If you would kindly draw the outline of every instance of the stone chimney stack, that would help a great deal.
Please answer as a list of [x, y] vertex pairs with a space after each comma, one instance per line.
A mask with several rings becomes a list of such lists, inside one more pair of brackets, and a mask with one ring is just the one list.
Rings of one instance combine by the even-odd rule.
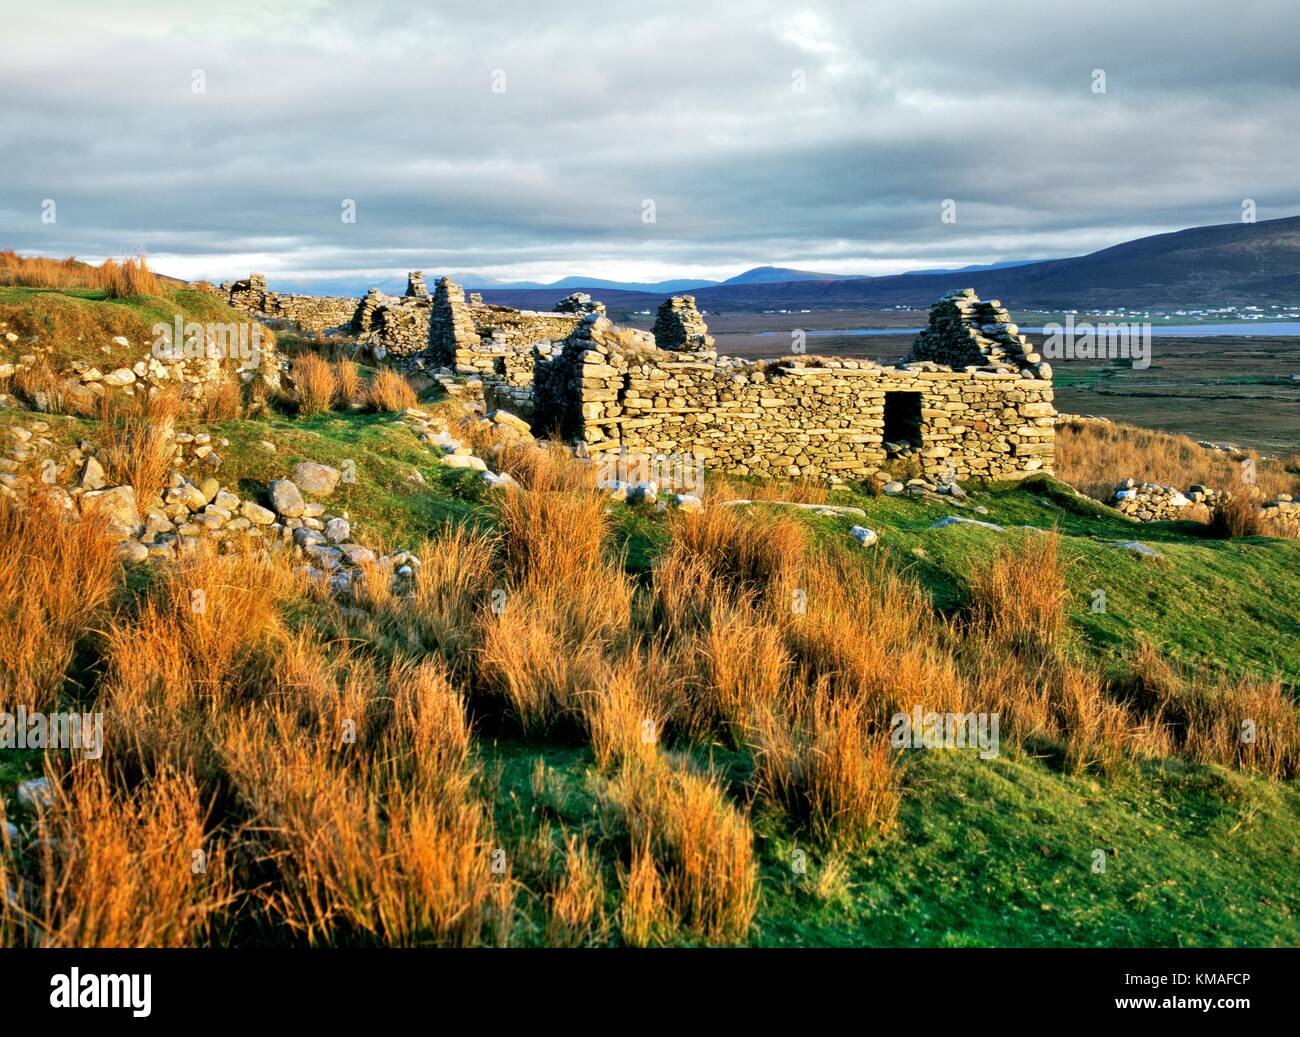
[[405, 294], [406, 297], [423, 298], [429, 294], [425, 284], [423, 271], [413, 271], [408, 274], [408, 283]]
[[657, 348], [677, 351], [707, 353], [713, 351], [714, 339], [708, 335], [708, 329], [692, 295], [670, 297], [660, 305], [653, 331]]

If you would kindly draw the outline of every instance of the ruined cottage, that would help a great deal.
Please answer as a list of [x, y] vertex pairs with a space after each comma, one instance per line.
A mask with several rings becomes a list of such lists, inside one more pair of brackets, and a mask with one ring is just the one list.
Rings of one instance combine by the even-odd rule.
[[428, 294], [421, 272], [414, 272], [404, 297], [386, 296], [374, 289], [359, 301], [275, 295], [257, 274], [228, 288], [230, 303], [265, 317], [314, 330], [327, 320], [372, 344], [376, 355], [408, 369], [448, 372], [477, 379], [488, 402], [531, 418], [539, 430], [556, 431], [593, 455], [625, 449], [628, 453], [690, 455], [711, 469], [785, 477], [822, 476], [856, 479], [874, 474], [890, 457], [913, 457], [922, 473], [937, 480], [968, 478], [1012, 479], [1051, 469], [1055, 417], [1050, 369], [996, 300], [982, 301], [968, 288], [936, 301], [908, 357], [890, 366], [857, 359], [794, 356], [762, 362], [720, 356], [692, 296], [673, 296], [660, 306], [652, 333], [614, 325], [588, 296], [570, 296], [549, 313], [486, 304], [444, 276]]
[[[697, 314], [688, 317], [686, 338], [675, 328], [674, 341], [694, 349], [667, 350], [633, 341], [605, 319], [592, 315], [562, 348], [537, 355], [535, 401], [564, 435], [584, 444], [590, 454], [623, 449], [634, 454], [690, 454], [709, 468], [782, 477], [829, 476], [852, 479], [873, 475], [890, 456], [914, 455], [923, 474], [936, 479], [977, 478], [1008, 479], [1051, 469], [1054, 426], [1050, 367], [1038, 356], [998, 302], [981, 302], [970, 289], [949, 295], [932, 306], [928, 327], [918, 335], [910, 357], [896, 365], [882, 366], [866, 360], [802, 357], [760, 362], [716, 357]], [[695, 307], [672, 299], [660, 312], [656, 333], [671, 313], [687, 313]]]

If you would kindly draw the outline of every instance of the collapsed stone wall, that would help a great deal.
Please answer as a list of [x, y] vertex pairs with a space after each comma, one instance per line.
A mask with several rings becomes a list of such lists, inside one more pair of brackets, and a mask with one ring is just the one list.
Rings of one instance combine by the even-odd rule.
[[519, 348], [528, 349], [534, 344], [543, 340], [558, 341], [567, 337], [575, 331], [583, 315], [579, 313], [548, 313], [515, 309], [488, 304], [469, 306], [469, 312], [481, 341], [485, 344], [491, 340], [493, 352]]
[[[1141, 522], [1188, 520], [1205, 522], [1210, 519], [1213, 509], [1233, 497], [1233, 492], [1208, 487], [1202, 484], [1193, 485], [1184, 493], [1171, 486], [1137, 481], [1131, 478], [1117, 485], [1112, 497], [1105, 503]], [[1291, 495], [1283, 493], [1270, 500], [1263, 500], [1261, 493], [1254, 498], [1260, 501], [1260, 515], [1266, 529], [1283, 536], [1300, 537], [1300, 503], [1295, 502]]]
[[[892, 456], [914, 456], [923, 474], [942, 480], [967, 477], [1006, 479], [1051, 469], [1055, 418], [1050, 370], [997, 301], [982, 301], [968, 288], [936, 301], [909, 357], [893, 367], [862, 360], [802, 357], [761, 363], [718, 356], [693, 296], [670, 297], [659, 308], [653, 334], [614, 326], [590, 300], [572, 295], [549, 314], [484, 304], [444, 276], [429, 297], [419, 271], [411, 273], [405, 297], [391, 297], [374, 289], [356, 305], [349, 327], [413, 369], [442, 368], [479, 379], [486, 402], [532, 418], [535, 425], [581, 443], [592, 453], [623, 448], [640, 453], [688, 454], [710, 466], [740, 473], [861, 478], [874, 474]], [[269, 316], [293, 309], [265, 289], [265, 280], [257, 275], [231, 289], [231, 296]]]
[[590, 313], [605, 315], [606, 309], [602, 302], [593, 300], [589, 293], [575, 292], [557, 302], [553, 308], [556, 313], [573, 313], [583, 315]]
[[945, 296], [931, 307], [928, 326], [915, 338], [911, 359], [932, 361], [955, 368], [964, 368], [969, 365], [1010, 364], [1029, 369], [1034, 377], [1051, 378], [1051, 368], [1033, 348], [999, 300], [981, 301], [972, 289], [964, 289]]
[[220, 285], [217, 293], [232, 307], [264, 320], [293, 325], [309, 332], [323, 331], [350, 327], [358, 307], [357, 300], [345, 297], [322, 297], [269, 292], [264, 274], [253, 273], [246, 279]]
[[644, 347], [602, 317], [588, 316], [576, 334], [549, 356], [535, 353], [535, 410], [593, 454], [623, 448], [635, 453], [689, 454], [710, 467], [746, 474], [863, 478], [876, 472], [895, 449], [886, 437], [902, 427], [923, 474], [943, 480], [967, 477], [1006, 479], [1052, 469], [1054, 423], [1050, 370], [977, 341], [967, 348], [964, 324], [951, 322], [953, 295], [935, 304], [921, 351], [943, 350], [970, 361], [960, 369], [913, 356], [901, 365], [884, 367], [865, 360], [800, 357], [762, 363]]
[[427, 294], [413, 294], [412, 286], [423, 287], [422, 279], [416, 281], [419, 271], [411, 275], [406, 295], [399, 297], [387, 295], [373, 287], [361, 301], [349, 329], [359, 340], [375, 348], [377, 358], [381, 359], [390, 354], [396, 357], [409, 357], [423, 352], [428, 348], [431, 301]]
[[475, 376], [482, 381], [485, 400], [527, 417], [534, 412], [534, 348], [549, 354], [551, 343], [571, 336], [585, 316], [580, 312], [551, 312], [526, 311], [465, 300], [465, 290], [446, 277], [439, 280], [431, 301], [427, 351], [414, 359], [419, 366], [442, 366], [457, 374]]
[[604, 312], [603, 305], [578, 292], [557, 304], [556, 312], [546, 313], [485, 304], [477, 292], [466, 302], [464, 289], [444, 277], [430, 296], [422, 271], [412, 271], [404, 296], [391, 296], [373, 287], [359, 300], [340, 297], [315, 297], [270, 292], [261, 273], [217, 288], [204, 284], [197, 285], [257, 319], [297, 326], [306, 331], [346, 331], [376, 350], [378, 360], [391, 356], [418, 368], [444, 366], [458, 373], [500, 379], [504, 389], [516, 390], [526, 384], [525, 368], [531, 368], [532, 345], [544, 341], [558, 341], [570, 335], [587, 312]]

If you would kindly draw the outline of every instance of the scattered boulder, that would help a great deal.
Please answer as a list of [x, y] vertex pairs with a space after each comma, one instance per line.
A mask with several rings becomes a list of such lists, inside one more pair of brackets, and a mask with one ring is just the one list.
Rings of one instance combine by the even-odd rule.
[[507, 473], [496, 473], [489, 470], [484, 470], [481, 474], [483, 479], [491, 489], [502, 489], [518, 485], [515, 479]]
[[859, 525], [854, 525], [849, 531], [851, 536], [858, 541], [865, 547], [870, 547], [877, 543], [879, 538], [877, 533], [873, 530]]
[[338, 469], [326, 465], [313, 462], [301, 462], [295, 466], [293, 473], [293, 481], [302, 493], [315, 497], [328, 497], [340, 483], [341, 475]]
[[16, 791], [18, 802], [30, 808], [47, 808], [53, 804], [53, 792], [48, 781], [45, 777], [41, 777], [26, 780], [18, 784]]
[[1104, 542], [1106, 546], [1127, 550], [1136, 555], [1146, 558], [1161, 558], [1165, 557], [1161, 552], [1138, 541], [1131, 541], [1123, 542], [1118, 541], [1114, 542]]
[[118, 561], [126, 565], [137, 565], [149, 561], [149, 548], [144, 544], [136, 540], [127, 539], [120, 542], [115, 549], [115, 556]]
[[110, 532], [121, 537], [135, 536], [143, 528], [136, 501], [134, 488], [128, 485], [122, 485], [116, 487], [88, 492], [81, 496], [81, 506], [84, 513], [104, 515], [107, 519], [107, 527]]
[[500, 428], [521, 436], [532, 438], [532, 430], [528, 423], [521, 418], [505, 410], [498, 409], [490, 415], [491, 421]]
[[351, 525], [346, 519], [336, 517], [328, 521], [325, 525], [325, 534], [328, 539], [337, 544], [351, 540]]
[[299, 487], [291, 480], [272, 480], [267, 487], [272, 505], [276, 513], [286, 518], [297, 518], [302, 516], [305, 508], [305, 502]]
[[341, 555], [350, 565], [355, 566], [374, 561], [376, 556], [371, 549], [356, 544], [346, 543], [338, 545], [337, 549]]
[[487, 471], [487, 465], [482, 459], [472, 455], [448, 454], [441, 458], [442, 463], [450, 467], [470, 469], [480, 471]]
[[992, 523], [955, 515], [949, 515], [932, 524], [930, 528], [934, 529], [947, 527], [959, 524], [978, 526], [999, 532], [1005, 531], [1003, 526]]
[[80, 470], [77, 481], [77, 486], [83, 490], [92, 491], [103, 489], [107, 483], [103, 467], [95, 457], [91, 456], [85, 459]]

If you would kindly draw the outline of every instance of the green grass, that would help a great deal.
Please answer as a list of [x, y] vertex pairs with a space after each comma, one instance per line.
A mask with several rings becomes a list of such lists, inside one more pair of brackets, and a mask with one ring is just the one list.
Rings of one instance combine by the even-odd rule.
[[[108, 301], [101, 289], [46, 289], [0, 286], [0, 322], [6, 321], [20, 337], [19, 343], [0, 343], [7, 360], [32, 351], [33, 344], [51, 347], [50, 361], [58, 370], [79, 359], [102, 367], [114, 359], [131, 364], [147, 352], [154, 339], [153, 325], [160, 323], [172, 326], [178, 314], [188, 321], [229, 323], [248, 320], [247, 315], [231, 308], [215, 297], [192, 289], [172, 289], [164, 296], [138, 296]], [[111, 347], [110, 339], [121, 334], [131, 342], [129, 348]], [[106, 355], [101, 348], [109, 344], [111, 352]]]
[[[831, 854], [796, 837], [779, 814], [759, 809], [753, 816], [763, 895], [749, 943], [760, 946], [1289, 946], [1300, 944], [1300, 790], [1226, 770], [1176, 762], [1129, 766], [1101, 781], [1062, 774], [1033, 759], [1006, 752], [989, 763], [961, 753], [915, 753], [908, 759], [899, 828], [858, 853]], [[522, 844], [548, 823], [557, 849], [561, 832], [580, 834], [604, 851], [606, 891], [615, 890], [617, 845], [605, 840], [600, 820], [600, 778], [588, 751], [579, 747], [490, 741], [480, 749], [496, 795], [495, 826], [507, 845]], [[714, 750], [712, 763], [731, 779], [733, 794], [742, 795], [749, 762], [744, 754]], [[532, 787], [537, 759], [546, 763], [545, 786], [539, 797]], [[533, 925], [542, 925], [540, 905], [532, 904]], [[802, 874], [795, 869], [796, 850], [804, 853]], [[605, 907], [612, 912], [617, 900], [610, 892]]]
[[899, 832], [870, 850], [841, 860], [845, 877], [821, 890], [816, 875], [827, 861], [809, 846], [806, 876], [795, 876], [789, 865], [794, 843], [774, 817], [756, 820], [763, 846], [765, 897], [756, 925], [758, 943], [779, 945], [998, 946], [1293, 946], [1300, 942], [1300, 898], [1294, 878], [1300, 865], [1300, 793], [1293, 787], [1221, 770], [1177, 763], [1128, 769], [1101, 781], [1062, 775], [1032, 760], [1007, 756], [985, 763], [963, 753], [919, 753], [909, 768]]
[[[907, 753], [900, 824], [894, 834], [857, 853], [828, 858], [820, 847], [799, 842], [781, 815], [756, 807], [753, 819], [762, 877], [761, 903], [750, 941], [762, 945], [1017, 945], [1297, 945], [1300, 940], [1300, 789], [1223, 769], [1182, 763], [1126, 764], [1103, 779], [1063, 774], [1049, 760], [1011, 747], [990, 763], [959, 753]], [[831, 502], [864, 508], [868, 518], [827, 518], [799, 512], [821, 542], [860, 551], [847, 532], [857, 522], [875, 529], [891, 562], [914, 573], [942, 612], [961, 608], [970, 567], [1024, 534], [1017, 525], [1059, 530], [1074, 602], [1069, 619], [1076, 650], [1111, 665], [1146, 639], [1180, 662], [1232, 674], [1248, 669], [1282, 675], [1294, 691], [1300, 679], [1296, 616], [1300, 616], [1300, 542], [1273, 539], [1209, 540], [1190, 523], [1137, 524], [1045, 477], [1014, 486], [977, 489], [962, 512], [947, 504], [869, 495], [854, 486], [835, 490]], [[492, 526], [495, 518], [476, 473], [444, 468], [393, 415], [347, 413], [300, 419], [285, 416], [207, 424], [224, 460], [218, 478], [245, 496], [261, 496], [268, 479], [288, 476], [297, 460], [357, 464], [357, 483], [339, 485], [330, 508], [349, 511], [359, 539], [407, 548], [448, 522]], [[523, 743], [479, 731], [479, 751], [498, 831], [506, 845], [521, 843], [549, 822], [556, 848], [563, 832], [583, 832], [601, 851], [610, 912], [615, 904], [617, 845], [605, 840], [599, 813], [600, 778], [588, 749], [577, 743]], [[629, 570], [645, 576], [666, 540], [665, 519], [651, 508], [616, 506], [612, 515], [616, 544]], [[748, 754], [712, 749], [737, 803], [747, 804]], [[94, 422], [41, 415], [59, 439], [94, 438]], [[32, 773], [33, 759], [0, 753], [0, 789]], [[1001, 533], [974, 527], [929, 528], [947, 514], [962, 514], [1008, 527]], [[1165, 560], [1144, 560], [1104, 543], [1135, 538], [1161, 550]], [[540, 755], [549, 774], [541, 797], [532, 788], [533, 765]], [[540, 934], [544, 908], [536, 901], [523, 907]], [[807, 853], [807, 874], [791, 870], [794, 849]], [[1095, 587], [1106, 592], [1106, 612], [1089, 609]], [[1097, 850], [1105, 862], [1105, 873], [1093, 872]], [[276, 443], [275, 454], [258, 447], [259, 439]]]

